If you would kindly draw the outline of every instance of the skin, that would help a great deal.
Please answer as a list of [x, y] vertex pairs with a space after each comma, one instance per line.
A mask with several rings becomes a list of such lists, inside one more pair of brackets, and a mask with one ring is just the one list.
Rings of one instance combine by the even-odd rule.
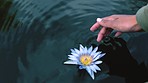
[[103, 38], [104, 37], [109, 34], [110, 34], [112, 30], [113, 30], [117, 31], [115, 35], [116, 37], [120, 35], [124, 32], [134, 32], [141, 31], [142, 29], [139, 24], [138, 24], [136, 19], [136, 15], [110, 15], [112, 16], [108, 16], [101, 19], [103, 20], [101, 22], [97, 22], [89, 29], [92, 31], [93, 31], [97, 30], [101, 25], [102, 27], [99, 33], [98, 34], [97, 41], [100, 42]]

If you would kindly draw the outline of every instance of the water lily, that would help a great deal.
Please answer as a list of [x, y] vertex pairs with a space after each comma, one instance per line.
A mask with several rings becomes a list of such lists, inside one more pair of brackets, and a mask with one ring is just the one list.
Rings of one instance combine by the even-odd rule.
[[92, 79], [94, 79], [94, 72], [97, 73], [97, 69], [99, 71], [101, 71], [101, 70], [97, 65], [102, 63], [103, 62], [97, 59], [99, 59], [105, 55], [105, 53], [101, 54], [101, 51], [97, 52], [98, 48], [99, 47], [97, 47], [93, 49], [92, 45], [91, 47], [87, 49], [87, 47], [83, 47], [80, 43], [80, 47], [79, 50], [74, 48], [75, 49], [71, 49], [71, 55], [68, 55], [68, 58], [69, 60], [63, 63], [66, 64], [71, 64], [78, 65], [79, 67], [79, 69], [86, 69], [87, 73], [88, 72]]

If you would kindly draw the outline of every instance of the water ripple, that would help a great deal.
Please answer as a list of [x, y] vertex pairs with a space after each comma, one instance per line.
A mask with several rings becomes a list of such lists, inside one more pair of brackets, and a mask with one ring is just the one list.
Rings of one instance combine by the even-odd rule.
[[[1, 32], [0, 35], [0, 46], [2, 50], [0, 53], [0, 55], [3, 55], [3, 58], [9, 58], [10, 62], [6, 62], [10, 65], [11, 65], [12, 61], [14, 62], [13, 65], [17, 66], [17, 62], [18, 62], [19, 70], [13, 70], [19, 72], [20, 76], [18, 79], [18, 83], [35, 83], [39, 82], [50, 83], [50, 79], [53, 77], [49, 76], [50, 72], [52, 76], [55, 76], [54, 80], [58, 83], [59, 81], [63, 80], [67, 83], [70, 81], [65, 81], [65, 77], [69, 77], [71, 79], [75, 78], [73, 76], [74, 72], [68, 72], [68, 69], [66, 74], [64, 73], [64, 69], [61, 69], [63, 66], [62, 62], [66, 59], [67, 59], [67, 54], [69, 54], [69, 49], [71, 48], [78, 47], [79, 43], [89, 46], [92, 42], [97, 44], [96, 39], [97, 32], [93, 33], [89, 30], [90, 26], [95, 22], [97, 17], [101, 17], [113, 14], [120, 13], [133, 13], [131, 10], [131, 5], [126, 5], [129, 4], [128, 0], [72, 0], [18, 0], [13, 0], [14, 2], [13, 1], [12, 11], [18, 10], [17, 11], [16, 19], [20, 21], [21, 22], [17, 28], [16, 30], [11, 29], [7, 34]], [[57, 72], [54, 70], [56, 70], [61, 73], [59, 74], [53, 72]], [[104, 76], [100, 78], [98, 78], [99, 80], [104, 79]], [[8, 57], [12, 57], [13, 55], [15, 59], [10, 58]], [[4, 56], [6, 55], [7, 57]], [[7, 72], [6, 70], [5, 73]], [[53, 74], [58, 74], [56, 75]]]

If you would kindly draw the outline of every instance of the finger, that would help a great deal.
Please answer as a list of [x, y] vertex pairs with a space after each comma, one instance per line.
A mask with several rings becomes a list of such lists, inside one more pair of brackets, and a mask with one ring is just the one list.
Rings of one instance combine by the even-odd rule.
[[109, 20], [101, 20], [103, 21], [99, 22], [100, 25], [104, 27], [108, 27], [114, 29], [115, 27], [115, 21]]
[[121, 32], [117, 32], [115, 35], [115, 37], [117, 37], [121, 35], [123, 33]]
[[98, 34], [97, 41], [100, 42], [103, 38], [106, 32], [106, 28], [104, 27], [103, 27]]
[[93, 31], [100, 27], [100, 25], [97, 21], [90, 29], [92, 31]]

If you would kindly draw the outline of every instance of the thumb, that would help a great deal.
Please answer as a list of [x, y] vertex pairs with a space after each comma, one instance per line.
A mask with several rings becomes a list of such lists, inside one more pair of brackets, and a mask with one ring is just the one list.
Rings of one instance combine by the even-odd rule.
[[114, 20], [106, 20], [102, 19], [102, 21], [98, 23], [102, 26], [104, 27], [108, 27], [113, 29], [114, 27], [115, 29], [115, 24]]

